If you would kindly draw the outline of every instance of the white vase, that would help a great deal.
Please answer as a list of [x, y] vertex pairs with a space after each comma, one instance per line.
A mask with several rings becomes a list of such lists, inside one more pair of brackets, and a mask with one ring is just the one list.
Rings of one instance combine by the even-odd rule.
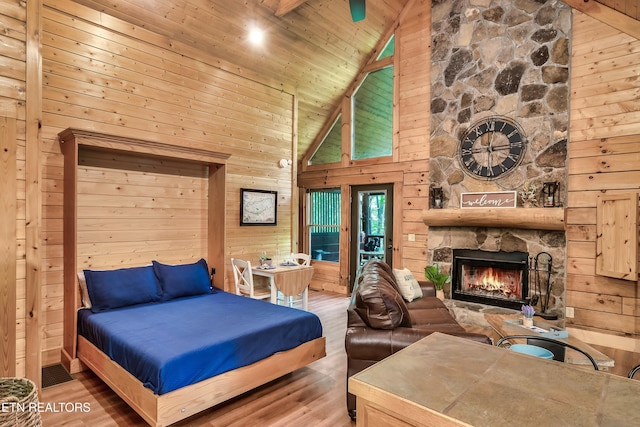
[[436, 290], [436, 297], [441, 300], [443, 301], [445, 298], [444, 292], [441, 288], [440, 290]]
[[526, 327], [533, 327], [533, 318], [525, 317], [523, 319], [523, 326]]

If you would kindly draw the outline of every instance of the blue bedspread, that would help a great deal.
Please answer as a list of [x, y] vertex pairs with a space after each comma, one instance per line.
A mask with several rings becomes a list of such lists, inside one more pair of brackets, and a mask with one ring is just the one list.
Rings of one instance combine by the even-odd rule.
[[79, 310], [78, 333], [86, 338], [157, 394], [163, 394], [231, 370], [248, 365], [280, 351], [288, 350], [308, 341], [322, 336], [322, 328], [319, 318], [314, 314], [220, 291], [216, 293], [121, 308], [93, 314], [89, 309]]

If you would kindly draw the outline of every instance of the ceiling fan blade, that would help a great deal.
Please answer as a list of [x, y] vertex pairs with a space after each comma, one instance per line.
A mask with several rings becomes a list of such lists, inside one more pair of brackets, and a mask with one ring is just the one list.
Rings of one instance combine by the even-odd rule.
[[366, 0], [349, 0], [350, 9], [353, 22], [357, 22], [363, 20], [366, 15]]

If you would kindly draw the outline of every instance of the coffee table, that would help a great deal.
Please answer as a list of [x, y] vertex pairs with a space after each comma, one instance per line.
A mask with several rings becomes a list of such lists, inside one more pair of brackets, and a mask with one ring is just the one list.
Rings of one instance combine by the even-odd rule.
[[349, 378], [348, 389], [357, 397], [357, 415], [356, 426], [378, 427], [387, 426], [455, 426], [496, 427], [583, 426], [625, 426], [640, 425], [640, 406], [637, 402], [640, 391], [640, 381], [556, 361], [543, 359], [449, 335], [434, 333]]
[[[484, 316], [487, 321], [498, 334], [502, 337], [513, 335], [530, 335], [534, 338], [538, 335], [534, 332], [505, 321], [519, 319], [523, 316], [519, 314], [485, 314]], [[614, 360], [580, 340], [570, 335], [566, 338], [554, 338], [560, 341], [564, 341], [574, 346], [583, 350], [593, 357], [597, 363], [600, 370], [606, 371], [610, 368], [614, 367]], [[574, 350], [567, 348], [565, 356], [565, 362], [574, 365], [586, 365], [591, 366], [591, 362], [582, 354]], [[555, 326], [539, 318], [534, 316], [534, 324], [548, 330]]]

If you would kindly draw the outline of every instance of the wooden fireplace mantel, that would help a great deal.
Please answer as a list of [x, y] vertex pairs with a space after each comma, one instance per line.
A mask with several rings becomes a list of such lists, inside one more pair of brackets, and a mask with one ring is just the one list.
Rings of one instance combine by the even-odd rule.
[[466, 208], [464, 209], [428, 209], [423, 211], [423, 221], [428, 226], [455, 227], [486, 227], [546, 230], [565, 230], [565, 213], [563, 208]]

